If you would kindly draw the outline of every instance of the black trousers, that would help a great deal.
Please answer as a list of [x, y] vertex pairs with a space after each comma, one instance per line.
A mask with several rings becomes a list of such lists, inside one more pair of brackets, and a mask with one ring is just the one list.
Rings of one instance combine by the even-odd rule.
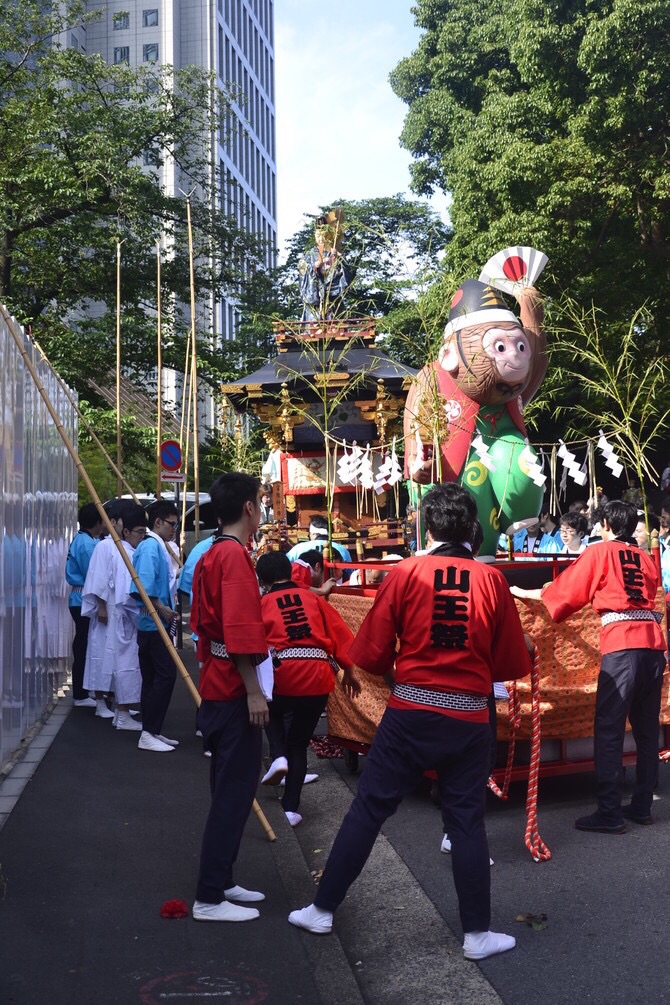
[[[484, 822], [486, 786], [490, 762], [490, 724], [465, 721], [430, 711], [387, 708], [376, 733], [359, 782], [358, 792], [338, 832], [314, 900], [315, 905], [323, 910], [335, 911], [366, 862], [383, 822], [393, 814], [404, 797], [416, 788], [426, 770], [437, 770], [443, 816], [452, 844], [451, 861], [463, 932], [488, 931], [490, 924], [490, 873], [488, 845]], [[439, 856], [445, 869], [449, 860]]]
[[659, 720], [663, 670], [665, 666], [665, 653], [649, 649], [630, 649], [603, 655], [598, 681], [594, 727], [594, 753], [599, 814], [616, 824], [622, 821], [621, 798], [623, 783], [623, 747], [627, 717], [630, 722], [637, 750], [636, 779], [631, 804], [635, 813], [642, 816], [650, 815], [654, 788], [657, 781]]
[[[491, 747], [489, 767], [489, 776], [494, 772], [496, 764], [497, 752], [497, 713], [495, 697], [492, 689], [488, 699], [489, 724], [491, 731]], [[445, 815], [443, 810], [442, 816], [443, 818], [443, 832], [448, 835], [448, 827]]]
[[328, 694], [312, 696], [291, 696], [279, 695], [275, 693], [269, 707], [269, 722], [266, 730], [273, 760], [280, 756], [286, 757], [288, 762], [288, 772], [286, 777], [282, 805], [285, 811], [297, 812], [307, 766], [307, 747], [322, 713], [326, 706]]
[[90, 621], [89, 617], [81, 616], [81, 607], [68, 607], [75, 625], [75, 632], [72, 647], [73, 656], [72, 671], [72, 686], [73, 700], [78, 701], [88, 698], [89, 694], [83, 687], [84, 670]]
[[142, 680], [141, 697], [141, 711], [143, 730], [158, 736], [161, 732], [176, 680], [176, 667], [158, 631], [138, 631], [138, 653]]
[[237, 857], [245, 825], [252, 807], [260, 772], [262, 755], [262, 728], [250, 724], [246, 696], [232, 701], [217, 702], [204, 700], [197, 712], [197, 727], [202, 731], [204, 747], [212, 753], [210, 764], [210, 788], [212, 800], [203, 836], [196, 899], [205, 903], [219, 904], [224, 900], [224, 891], [234, 886], [233, 867]]

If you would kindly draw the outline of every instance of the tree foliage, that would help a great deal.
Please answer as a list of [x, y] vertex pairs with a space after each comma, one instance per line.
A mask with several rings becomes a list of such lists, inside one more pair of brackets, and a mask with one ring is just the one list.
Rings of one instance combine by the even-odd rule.
[[451, 217], [454, 231], [447, 253], [447, 266], [459, 275], [474, 275], [492, 253], [510, 244], [532, 244], [549, 254], [551, 293], [567, 292], [585, 306], [593, 302], [626, 329], [631, 317], [645, 302], [649, 313], [646, 330], [659, 349], [666, 338], [670, 316], [670, 232], [670, 177], [668, 97], [670, 90], [670, 4], [662, 0], [419, 0], [413, 10], [423, 34], [416, 51], [397, 66], [391, 78], [395, 91], [409, 106], [401, 142], [414, 154], [413, 188], [422, 195], [438, 188], [452, 193]]
[[[180, 370], [184, 362], [183, 332], [187, 325], [179, 306], [190, 302], [185, 198], [169, 194], [163, 180], [173, 174], [180, 189], [191, 192], [198, 300], [204, 303], [238, 287], [241, 262], [253, 260], [254, 245], [214, 209], [217, 181], [210, 161], [211, 131], [221, 125], [226, 100], [208, 75], [195, 68], [145, 67], [135, 70], [59, 44], [64, 32], [88, 19], [83, 1], [45, 7], [39, 0], [0, 0], [0, 296], [22, 322], [29, 323], [60, 372], [80, 388], [92, 366], [100, 376], [114, 364], [117, 241], [122, 241], [121, 263], [122, 323], [125, 369], [145, 376], [155, 358], [156, 242], [162, 241], [162, 288], [164, 313], [164, 364]], [[203, 377], [218, 380], [216, 355], [203, 344]], [[204, 311], [197, 324], [208, 335], [211, 321]]]
[[[337, 205], [345, 213], [345, 226], [340, 249], [354, 273], [354, 279], [344, 299], [344, 316], [372, 316], [379, 319], [378, 330], [389, 335], [384, 347], [396, 358], [410, 365], [421, 365], [425, 362], [428, 315], [432, 321], [434, 311], [420, 304], [420, 298], [441, 276], [441, 261], [450, 231], [430, 205], [398, 195], [355, 201], [341, 199], [321, 208], [318, 215]], [[241, 338], [255, 344], [266, 357], [272, 353], [272, 343], [268, 339], [273, 319], [289, 321], [300, 318], [303, 308], [298, 285], [298, 264], [300, 257], [314, 245], [314, 216], [289, 240], [286, 261], [270, 273], [258, 271], [242, 291], [240, 300], [242, 313]]]

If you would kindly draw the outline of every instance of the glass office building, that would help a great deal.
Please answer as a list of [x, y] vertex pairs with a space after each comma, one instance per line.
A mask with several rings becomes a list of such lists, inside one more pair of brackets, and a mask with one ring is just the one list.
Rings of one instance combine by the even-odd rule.
[[[134, 67], [155, 62], [180, 68], [193, 64], [215, 74], [222, 88], [229, 87], [233, 98], [225, 127], [212, 140], [213, 161], [218, 165], [220, 209], [242, 229], [263, 239], [267, 246], [267, 266], [274, 264], [277, 239], [274, 53], [274, 0], [89, 0], [89, 10], [100, 9], [101, 18], [71, 33], [68, 44], [102, 55], [110, 64], [124, 62]], [[233, 297], [216, 304], [198, 305], [198, 327], [212, 333], [215, 340], [234, 339], [240, 318]], [[170, 193], [189, 188], [168, 162], [163, 169], [163, 184]], [[164, 386], [164, 397], [178, 404], [177, 387]], [[204, 419], [207, 425], [215, 425], [211, 405]]]

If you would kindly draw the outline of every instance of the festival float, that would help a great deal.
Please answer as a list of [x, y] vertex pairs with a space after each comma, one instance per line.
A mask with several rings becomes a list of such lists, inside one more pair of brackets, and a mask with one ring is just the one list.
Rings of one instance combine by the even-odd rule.
[[[383, 525], [381, 509], [362, 512], [364, 494], [377, 488], [386, 494], [386, 519], [398, 520], [399, 454], [403, 453], [409, 497], [418, 507], [428, 486], [442, 481], [460, 481], [475, 497], [484, 539], [479, 558], [496, 563], [511, 584], [535, 589], [559, 574], [569, 556], [515, 554], [511, 543], [517, 533], [537, 524], [549, 478], [552, 504], [569, 478], [595, 498], [597, 455], [616, 478], [624, 469], [603, 432], [597, 442], [587, 441], [584, 463], [577, 461], [574, 444], [530, 445], [522, 410], [539, 388], [547, 368], [542, 299], [535, 286], [547, 259], [533, 248], [513, 247], [496, 254], [484, 267], [478, 279], [466, 280], [454, 295], [440, 353], [416, 375], [376, 353], [371, 323], [362, 318], [352, 322], [306, 314], [298, 325], [277, 326], [278, 357], [263, 369], [224, 390], [238, 408], [248, 407], [268, 425], [276, 509], [286, 526], [286, 539], [307, 525], [310, 515], [332, 506], [334, 540]], [[528, 779], [526, 845], [537, 862], [551, 857], [537, 830], [537, 787], [539, 776], [593, 770], [593, 709], [600, 663], [600, 618], [588, 607], [559, 625], [553, 622], [540, 601], [516, 600], [522, 624], [537, 648], [531, 678], [512, 683], [496, 696], [501, 763], [489, 785], [504, 798], [512, 780]], [[327, 739], [344, 750], [349, 767], [355, 771], [357, 756], [368, 749], [388, 698], [388, 686], [380, 679], [361, 673], [364, 693], [353, 703], [338, 689], [329, 698]], [[332, 593], [331, 601], [356, 632], [374, 599], [375, 589], [362, 575], [360, 586], [345, 585]], [[327, 403], [353, 384], [354, 374], [365, 374], [334, 423]], [[666, 677], [661, 718], [664, 734], [670, 721]], [[628, 735], [624, 763], [635, 763], [635, 747]], [[401, 539], [390, 535], [378, 539], [396, 552]], [[665, 599], [659, 576], [658, 611], [665, 616]], [[501, 533], [509, 536], [508, 553], [499, 551]], [[504, 297], [518, 301], [520, 321]], [[371, 554], [362, 551], [358, 537], [357, 562]], [[383, 575], [383, 564], [365, 564]], [[396, 429], [402, 411], [403, 436]], [[421, 545], [421, 526], [415, 532]]]
[[274, 522], [264, 528], [267, 545], [275, 548], [307, 539], [310, 520], [315, 514], [328, 515], [332, 539], [342, 544], [360, 559], [403, 550], [407, 537], [405, 507], [401, 499], [402, 469], [399, 458], [405, 400], [417, 372], [391, 359], [378, 342], [374, 318], [346, 316], [342, 303], [353, 276], [340, 250], [343, 216], [337, 209], [316, 221], [316, 246], [299, 261], [299, 277], [304, 310], [300, 320], [272, 323], [277, 355], [255, 372], [221, 387], [227, 401], [239, 418], [249, 412], [263, 422], [269, 454], [263, 469], [264, 482], [272, 484]]

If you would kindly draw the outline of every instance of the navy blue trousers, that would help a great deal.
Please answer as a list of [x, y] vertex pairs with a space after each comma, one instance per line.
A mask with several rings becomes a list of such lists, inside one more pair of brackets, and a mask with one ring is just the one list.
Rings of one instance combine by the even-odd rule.
[[72, 675], [72, 696], [74, 701], [82, 700], [89, 697], [88, 691], [83, 688], [84, 671], [90, 621], [89, 617], [81, 615], [81, 606], [68, 608], [75, 625], [75, 632], [72, 647], [73, 654]]
[[197, 713], [197, 727], [202, 731], [205, 750], [211, 750], [210, 775], [211, 805], [203, 834], [199, 875], [195, 899], [205, 903], [218, 904], [224, 900], [224, 891], [234, 886], [233, 867], [237, 857], [245, 825], [252, 807], [261, 768], [262, 748], [262, 728], [250, 724], [246, 697], [227, 701], [203, 701]]
[[474, 723], [428, 711], [387, 708], [378, 728], [359, 782], [358, 791], [337, 835], [313, 903], [322, 910], [335, 911], [362, 870], [384, 821], [393, 814], [404, 797], [416, 789], [427, 769], [437, 771], [443, 818], [452, 843], [451, 860], [463, 932], [488, 931], [490, 923], [490, 873], [488, 845], [484, 822], [486, 787], [490, 764], [491, 732], [489, 723]]
[[650, 815], [654, 788], [657, 782], [659, 721], [663, 670], [665, 666], [665, 653], [649, 649], [629, 649], [603, 655], [598, 680], [594, 728], [594, 754], [597, 790], [598, 812], [613, 823], [622, 822], [621, 797], [623, 782], [623, 747], [627, 717], [630, 722], [637, 750], [636, 779], [631, 804], [634, 812], [642, 817]]
[[282, 806], [285, 811], [298, 812], [305, 774], [307, 767], [307, 749], [319, 719], [327, 704], [328, 694], [318, 695], [292, 696], [274, 694], [273, 699], [269, 706], [269, 721], [266, 731], [273, 760], [280, 756], [287, 757], [288, 769], [282, 801]]
[[143, 730], [157, 736], [162, 732], [163, 724], [170, 702], [176, 679], [176, 667], [158, 631], [138, 631], [138, 653], [142, 681], [141, 694], [141, 711]]

